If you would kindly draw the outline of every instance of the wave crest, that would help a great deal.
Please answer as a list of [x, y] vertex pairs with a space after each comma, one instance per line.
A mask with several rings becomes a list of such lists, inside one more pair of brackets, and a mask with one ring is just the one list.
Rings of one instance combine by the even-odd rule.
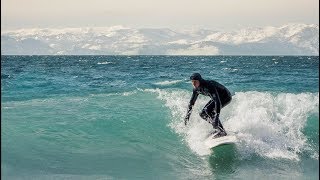
[[[275, 94], [264, 92], [248, 91], [250, 92], [236, 92], [233, 98], [232, 102], [221, 111], [221, 119], [227, 132], [232, 132], [236, 134], [239, 140], [237, 146], [240, 153], [244, 157], [253, 153], [257, 154], [263, 157], [272, 158], [282, 158], [295, 160], [299, 160], [299, 153], [309, 149], [311, 147], [307, 142], [307, 137], [302, 133], [307, 121], [307, 118], [311, 115], [319, 112], [319, 93], [302, 93], [298, 94], [286, 93]], [[169, 125], [175, 132], [182, 136], [183, 140], [189, 146], [191, 150], [202, 156], [212, 153], [203, 143], [207, 135], [212, 128], [208, 123], [200, 118], [198, 114], [205, 104], [209, 99], [202, 96], [199, 97], [194, 107], [188, 126], [184, 126], [183, 121], [191, 95], [190, 91], [170, 89], [162, 90], [158, 89], [149, 89], [148, 92], [157, 93], [159, 99], [163, 100], [165, 104], [171, 111], [172, 119]], [[314, 157], [318, 157], [318, 151], [314, 149]]]

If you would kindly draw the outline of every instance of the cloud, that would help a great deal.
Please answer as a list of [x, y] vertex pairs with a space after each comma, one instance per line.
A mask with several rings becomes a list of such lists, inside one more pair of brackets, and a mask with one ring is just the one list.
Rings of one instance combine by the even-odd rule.
[[251, 26], [262, 26], [271, 25], [276, 26], [293, 21], [298, 21], [304, 23], [317, 23], [319, 20], [319, 1], [311, 0], [296, 1], [288, 0], [223, 0], [200, 0], [196, 1], [176, 0], [163, 0], [159, 1], [141, 0], [92, 0], [88, 1], [80, 0], [70, 0], [66, 1], [60, 0], [2, 0], [1, 3], [3, 11], [1, 11], [2, 29], [45, 27], [51, 27], [53, 28], [71, 26], [75, 27], [90, 26], [112, 26], [116, 24], [120, 24], [137, 27], [167, 27], [172, 28], [196, 26], [196, 27], [228, 29]]

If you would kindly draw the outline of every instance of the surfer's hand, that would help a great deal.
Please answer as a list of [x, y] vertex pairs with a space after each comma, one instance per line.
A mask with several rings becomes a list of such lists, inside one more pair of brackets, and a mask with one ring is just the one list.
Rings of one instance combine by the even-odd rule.
[[189, 116], [186, 116], [184, 119], [184, 124], [187, 125], [187, 123], [189, 120]]

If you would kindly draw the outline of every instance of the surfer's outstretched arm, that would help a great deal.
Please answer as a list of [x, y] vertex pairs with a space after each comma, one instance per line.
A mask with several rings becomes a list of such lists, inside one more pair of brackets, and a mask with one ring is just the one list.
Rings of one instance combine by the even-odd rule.
[[184, 120], [185, 125], [187, 125], [187, 123], [189, 120], [192, 110], [193, 104], [194, 106], [196, 99], [197, 101], [198, 93], [194, 90], [190, 101], [188, 107], [187, 115], [186, 116]]

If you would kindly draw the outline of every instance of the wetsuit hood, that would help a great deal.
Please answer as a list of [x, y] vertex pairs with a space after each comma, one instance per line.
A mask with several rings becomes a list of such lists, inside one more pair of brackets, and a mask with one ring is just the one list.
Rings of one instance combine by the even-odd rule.
[[200, 81], [200, 86], [203, 86], [205, 84], [205, 80], [203, 79], [199, 73], [194, 73], [190, 76], [190, 80], [196, 80]]
[[202, 81], [203, 80], [200, 74], [198, 73], [194, 73], [190, 76], [190, 80], [197, 80]]

